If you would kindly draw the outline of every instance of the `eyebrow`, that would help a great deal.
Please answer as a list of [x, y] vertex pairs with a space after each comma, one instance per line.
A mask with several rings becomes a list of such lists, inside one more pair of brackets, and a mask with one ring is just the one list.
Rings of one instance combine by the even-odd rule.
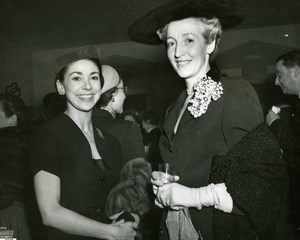
[[187, 32], [189, 33], [184, 33], [183, 36], [194, 35], [192, 36], [198, 37], [196, 36], [198, 35], [191, 32]]
[[[197, 37], [197, 35], [191, 32], [187, 32], [189, 33], [183, 33], [181, 36], [185, 37], [191, 35], [195, 37]], [[172, 38], [170, 39], [174, 39], [174, 37], [170, 36], [171, 37], [167, 37], [166, 40]]]
[[[76, 72], [72, 72], [68, 75], [71, 76], [73, 74], [83, 75], [82, 74], [82, 72], [78, 72], [74, 71]], [[100, 74], [99, 72], [98, 72], [91, 72], [90, 75], [97, 74], [101, 75]]]

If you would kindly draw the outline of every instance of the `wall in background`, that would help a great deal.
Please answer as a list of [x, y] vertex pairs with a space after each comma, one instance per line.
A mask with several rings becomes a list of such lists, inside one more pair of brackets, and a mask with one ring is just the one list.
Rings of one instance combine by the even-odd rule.
[[[103, 59], [116, 55], [129, 57], [138, 60], [145, 60], [158, 64], [158, 68], [144, 74], [134, 74], [137, 70], [137, 66], [126, 66], [131, 69], [125, 74], [128, 82], [132, 86], [130, 94], [146, 94], [147, 104], [149, 108], [164, 108], [183, 86], [176, 77], [168, 63], [163, 46], [150, 46], [139, 44], [132, 42], [124, 42], [122, 43], [106, 44], [100, 45]], [[22, 96], [28, 105], [37, 106], [41, 104], [42, 98], [45, 94], [51, 91], [55, 91], [54, 86], [54, 75], [50, 66], [50, 62], [58, 55], [68, 49], [57, 49], [42, 51], [31, 52], [25, 49], [19, 49], [1, 41], [4, 49], [9, 49], [0, 56], [1, 65], [0, 70], [1, 75], [0, 90], [2, 92], [5, 86], [14, 81], [18, 82], [22, 90]], [[224, 32], [219, 51], [220, 54], [252, 40], [294, 48], [299, 48], [300, 36], [300, 24], [296, 25], [290, 25], [252, 29], [236, 31], [228, 31]], [[284, 34], [290, 34], [286, 38]]]

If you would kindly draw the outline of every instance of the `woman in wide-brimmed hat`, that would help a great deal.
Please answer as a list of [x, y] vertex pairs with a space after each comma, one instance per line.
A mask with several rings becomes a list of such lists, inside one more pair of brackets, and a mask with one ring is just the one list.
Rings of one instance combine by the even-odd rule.
[[161, 222], [161, 239], [217, 239], [272, 239], [274, 235], [274, 223], [286, 194], [287, 185], [285, 168], [278, 145], [263, 122], [263, 113], [256, 93], [248, 82], [223, 77], [210, 64], [216, 53], [222, 32], [221, 23], [225, 29], [239, 23], [243, 15], [241, 5], [238, 0], [217, 1], [213, 0], [184, 0], [172, 2], [153, 10], [130, 26], [128, 32], [131, 39], [140, 43], [153, 44], [164, 43], [168, 58], [177, 74], [185, 80], [186, 88], [168, 108], [165, 117], [162, 136], [160, 140], [160, 149], [163, 161], [176, 164], [179, 180], [175, 183], [163, 184], [157, 171], [152, 173], [153, 188], [156, 195], [156, 205], [166, 209]]

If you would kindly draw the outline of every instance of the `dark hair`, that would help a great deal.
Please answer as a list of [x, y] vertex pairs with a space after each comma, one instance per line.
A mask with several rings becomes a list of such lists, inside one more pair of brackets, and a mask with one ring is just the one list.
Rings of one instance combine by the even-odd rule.
[[10, 117], [14, 115], [18, 116], [17, 117], [17, 126], [20, 127], [24, 127], [28, 126], [27, 111], [27, 107], [25, 103], [21, 98], [10, 93], [4, 93], [0, 95], [0, 105], [1, 105], [6, 116], [6, 117]]
[[127, 116], [132, 116], [132, 117], [138, 125], [141, 125], [141, 120], [140, 115], [138, 111], [134, 109], [128, 109], [124, 111], [123, 112], [121, 116], [122, 116], [122, 119], [126, 118], [124, 117]]
[[[102, 66], [100, 60], [97, 58], [87, 58], [87, 60], [89, 60], [96, 64], [96, 65], [98, 68], [100, 72], [100, 78], [101, 88], [103, 87], [104, 83], [104, 79], [102, 73]], [[55, 87], [56, 85], [56, 81], [59, 80], [62, 82], [64, 81], [64, 76], [69, 67], [71, 63], [70, 63], [64, 67], [56, 74], [55, 81]]]
[[107, 106], [110, 101], [112, 100], [113, 96], [117, 91], [117, 87], [118, 86], [114, 87], [101, 94], [100, 98], [97, 103], [96, 106], [98, 108], [102, 107]]
[[141, 118], [144, 121], [150, 121], [148, 122], [152, 125], [158, 125], [160, 120], [158, 115], [155, 111], [151, 110], [143, 112], [142, 111]]
[[48, 93], [44, 96], [42, 104], [44, 117], [48, 120], [50, 120], [54, 118], [60, 114], [61, 113], [65, 111], [67, 103], [65, 98], [57, 93], [58, 92], [51, 92], [49, 93]]
[[296, 66], [300, 66], [300, 49], [296, 49], [298, 50], [293, 50], [286, 53], [282, 55], [276, 59], [276, 62], [282, 61], [282, 63], [285, 67], [290, 68]]

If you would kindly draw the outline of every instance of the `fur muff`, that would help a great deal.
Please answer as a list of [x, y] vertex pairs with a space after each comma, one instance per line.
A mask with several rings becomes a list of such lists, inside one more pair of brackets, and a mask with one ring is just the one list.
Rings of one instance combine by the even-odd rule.
[[114, 214], [122, 211], [126, 211], [137, 214], [141, 216], [148, 212], [151, 207], [151, 200], [149, 195], [149, 191], [151, 175], [151, 166], [145, 159], [141, 158], [137, 158], [129, 161], [124, 165], [121, 171], [121, 178], [119, 182], [111, 191], [107, 200], [106, 209], [107, 216], [110, 216]]

